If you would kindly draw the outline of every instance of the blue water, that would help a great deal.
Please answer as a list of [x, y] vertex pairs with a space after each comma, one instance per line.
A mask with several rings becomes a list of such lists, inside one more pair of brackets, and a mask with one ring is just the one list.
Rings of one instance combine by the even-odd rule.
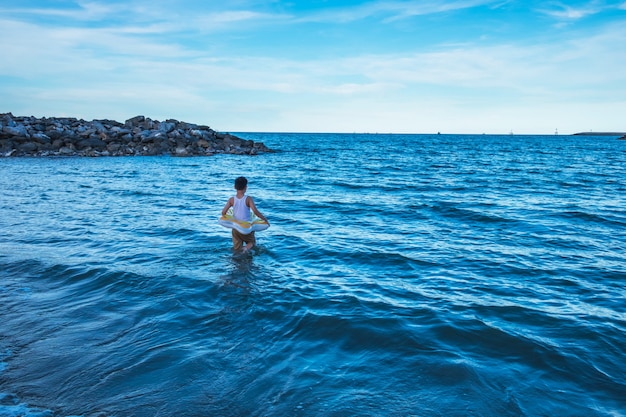
[[[224, 155], [202, 158], [142, 157], [42, 159], [0, 159], [0, 416], [626, 416], [626, 142], [606, 137], [540, 136], [241, 134], [280, 151], [254, 157]], [[229, 231], [216, 223], [238, 175], [250, 178], [248, 191], [273, 226], [258, 235], [258, 249], [252, 256], [232, 254]]]

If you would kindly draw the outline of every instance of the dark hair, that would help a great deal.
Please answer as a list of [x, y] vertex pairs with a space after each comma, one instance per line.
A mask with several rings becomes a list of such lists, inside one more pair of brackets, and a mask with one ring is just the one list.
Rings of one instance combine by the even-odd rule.
[[248, 180], [244, 177], [239, 177], [235, 179], [235, 189], [238, 190], [243, 190], [246, 188]]

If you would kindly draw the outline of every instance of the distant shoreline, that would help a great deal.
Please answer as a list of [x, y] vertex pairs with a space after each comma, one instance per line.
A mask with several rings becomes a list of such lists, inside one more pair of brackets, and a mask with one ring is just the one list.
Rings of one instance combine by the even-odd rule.
[[626, 132], [579, 132], [581, 133], [576, 133], [572, 135], [581, 136], [614, 136], [621, 137], [626, 136]]

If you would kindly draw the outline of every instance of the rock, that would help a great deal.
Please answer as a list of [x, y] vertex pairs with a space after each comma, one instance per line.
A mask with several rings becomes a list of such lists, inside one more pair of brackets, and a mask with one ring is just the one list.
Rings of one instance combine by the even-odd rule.
[[73, 154], [74, 152], [71, 148], [67, 147], [61, 147], [58, 154], [67, 156]]
[[40, 143], [48, 144], [51, 143], [51, 138], [47, 135], [43, 133], [36, 133], [32, 135], [32, 139]]
[[80, 149], [90, 148], [103, 149], [107, 146], [105, 142], [100, 139], [96, 138], [90, 138], [92, 137], [82, 140], [77, 143], [77, 148]]
[[152, 131], [148, 136], [148, 138], [153, 139], [166, 138], [167, 136], [165, 135], [167, 134], [162, 131]]
[[5, 126], [3, 129], [3, 133], [14, 136], [30, 138], [30, 135], [27, 130], [25, 126], [21, 125], [17, 125], [13, 126]]
[[37, 150], [38, 148], [37, 144], [33, 142], [28, 142], [21, 144], [18, 148], [20, 152], [22, 152], [29, 153]]
[[118, 152], [121, 146], [119, 143], [111, 143], [107, 145], [107, 150], [112, 153]]
[[94, 120], [91, 124], [95, 131], [101, 133], [106, 132], [107, 129], [105, 128], [103, 124], [99, 121]]
[[50, 129], [46, 130], [46, 135], [50, 137], [53, 140], [59, 139], [59, 138], [63, 137], [63, 132], [64, 132], [62, 128], [52, 128], [54, 129]]
[[132, 118], [125, 121], [125, 126], [129, 128], [135, 127], [136, 126], [140, 123], [144, 123], [142, 122], [146, 119], [145, 118], [144, 116], [136, 116]]
[[172, 122], [161, 122], [158, 126], [158, 130], [162, 132], [167, 133], [171, 132], [176, 126], [176, 123]]
[[186, 148], [184, 147], [177, 147], [175, 150], [175, 155], [178, 156], [188, 156], [188, 152]]
[[110, 130], [109, 134], [112, 133], [119, 136], [131, 133], [131, 130], [129, 129], [118, 126], [113, 126]]

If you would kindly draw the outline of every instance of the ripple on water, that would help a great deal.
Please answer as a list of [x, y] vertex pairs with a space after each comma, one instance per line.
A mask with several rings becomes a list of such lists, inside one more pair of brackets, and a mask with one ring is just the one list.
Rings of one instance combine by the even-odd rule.
[[251, 134], [251, 138], [284, 151], [245, 159], [250, 193], [273, 226], [259, 235], [255, 256], [231, 254], [230, 232], [216, 225], [217, 216], [232, 191], [232, 179], [241, 174], [242, 157], [230, 155], [190, 160], [171, 158], [48, 159], [34, 160], [2, 159], [0, 222], [0, 393], [0, 415], [178, 415], [182, 409], [190, 415], [498, 415], [614, 416], [624, 414], [626, 381], [622, 374], [626, 328], [624, 280], [624, 159], [623, 144], [581, 138], [465, 136]]

